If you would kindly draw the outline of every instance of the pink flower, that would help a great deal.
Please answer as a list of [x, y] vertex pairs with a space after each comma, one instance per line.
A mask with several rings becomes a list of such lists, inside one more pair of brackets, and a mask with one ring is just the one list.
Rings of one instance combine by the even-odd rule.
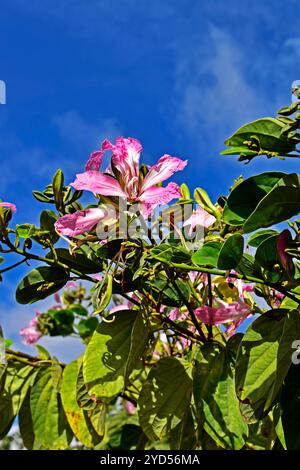
[[[71, 185], [78, 190], [87, 190], [99, 195], [124, 197], [131, 203], [139, 203], [139, 208], [141, 212], [145, 217], [150, 215], [155, 207], [160, 204], [165, 204], [169, 202], [173, 199], [182, 196], [178, 185], [174, 183], [170, 183], [165, 187], [158, 187], [156, 185], [166, 180], [177, 171], [183, 170], [187, 163], [176, 157], [165, 155], [160, 158], [156, 165], [152, 166], [143, 180], [140, 178], [139, 163], [142, 146], [138, 140], [131, 138], [118, 137], [115, 145], [107, 140], [103, 141], [100, 152], [94, 152], [87, 163], [85, 172], [77, 175], [75, 181]], [[110, 167], [106, 173], [99, 173], [103, 154], [107, 150], [112, 150], [112, 157]], [[118, 175], [118, 179], [113, 175]]]
[[60, 234], [71, 237], [75, 237], [75, 236], [89, 231], [97, 225], [99, 221], [103, 219], [106, 215], [106, 211], [102, 209], [98, 208], [92, 208], [81, 211], [78, 211], [72, 214], [67, 214], [58, 219], [54, 224], [56, 231]]
[[42, 334], [39, 330], [38, 327], [38, 319], [39, 313], [37, 313], [35, 318], [34, 318], [30, 321], [28, 326], [20, 330], [20, 334], [23, 338], [25, 344], [29, 345], [33, 345], [34, 344], [41, 338]]
[[131, 402], [127, 401], [125, 403], [125, 408], [128, 414], [131, 415], [135, 414], [136, 410], [136, 406]]
[[168, 315], [168, 318], [173, 321], [178, 320], [180, 313], [178, 308], [175, 308], [171, 310]]
[[15, 213], [17, 209], [16, 210], [16, 205], [12, 203], [6, 202], [0, 202], [0, 207], [3, 207], [11, 209], [13, 213], [14, 212]]
[[195, 315], [204, 323], [210, 325], [216, 325], [220, 324], [231, 323], [231, 324], [226, 331], [229, 335], [229, 336], [233, 335], [242, 322], [251, 314], [251, 309], [249, 305], [239, 299], [229, 304], [225, 302], [219, 301], [219, 306], [215, 307], [203, 306], [195, 309]]
[[194, 229], [198, 226], [201, 226], [207, 228], [211, 226], [216, 220], [216, 219], [213, 215], [209, 214], [206, 210], [200, 207], [198, 207], [189, 218], [185, 221], [183, 225], [186, 226], [191, 226], [187, 235], [191, 237]]

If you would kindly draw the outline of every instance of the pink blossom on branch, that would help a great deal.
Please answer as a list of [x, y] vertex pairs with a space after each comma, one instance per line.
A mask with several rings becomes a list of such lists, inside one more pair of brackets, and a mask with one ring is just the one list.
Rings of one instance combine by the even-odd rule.
[[28, 345], [32, 345], [34, 344], [41, 338], [42, 334], [38, 327], [38, 318], [40, 314], [38, 313], [37, 313], [35, 318], [34, 318], [30, 321], [28, 326], [20, 330], [20, 334], [23, 338], [24, 343]]
[[190, 236], [192, 235], [193, 231], [197, 226], [201, 226], [207, 228], [209, 228], [216, 220], [216, 219], [213, 215], [209, 214], [206, 210], [200, 207], [198, 207], [188, 219], [184, 222], [184, 226], [190, 226], [190, 228], [188, 234]]
[[17, 209], [16, 210], [16, 205], [12, 203], [6, 202], [0, 202], [0, 207], [2, 207], [10, 209], [15, 213]]
[[111, 168], [116, 169], [119, 174], [119, 182], [111, 173], [110, 168], [108, 173], [102, 173], [94, 169], [100, 169], [102, 155], [98, 153], [93, 153], [87, 163], [85, 172], [77, 175], [75, 180], [71, 185], [78, 190], [87, 190], [99, 195], [108, 196], [117, 196], [126, 198], [130, 203], [139, 203], [140, 211], [144, 216], [148, 216], [157, 205], [169, 203], [172, 199], [182, 196], [178, 184], [170, 183], [165, 188], [157, 186], [178, 171], [183, 170], [188, 162], [169, 155], [162, 156], [157, 163], [149, 168], [148, 173], [142, 181], [140, 177], [139, 166], [140, 155], [142, 150], [140, 142], [132, 138], [118, 137], [115, 145], [107, 140], [102, 143], [100, 153], [105, 152], [107, 150], [112, 150]]
[[241, 300], [237, 300], [229, 304], [225, 302], [219, 301], [219, 306], [217, 307], [202, 306], [196, 309], [195, 310], [195, 315], [204, 323], [208, 325], [216, 325], [230, 323], [230, 325], [226, 331], [229, 336], [233, 335], [237, 329], [244, 320], [251, 315], [251, 307], [247, 304]]
[[92, 208], [82, 211], [78, 211], [72, 214], [67, 214], [58, 219], [55, 223], [55, 228], [58, 233], [67, 236], [73, 237], [82, 233], [87, 232], [94, 228], [98, 223], [98, 222], [104, 218], [106, 213], [105, 210], [98, 208]]

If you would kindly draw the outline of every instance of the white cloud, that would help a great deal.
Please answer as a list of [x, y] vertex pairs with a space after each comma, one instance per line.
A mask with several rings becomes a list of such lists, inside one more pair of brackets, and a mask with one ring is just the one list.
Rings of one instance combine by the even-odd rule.
[[238, 44], [234, 42], [228, 33], [214, 26], [210, 26], [209, 42], [210, 57], [204, 56], [202, 43], [189, 54], [183, 55], [177, 63], [176, 88], [178, 98], [177, 103], [177, 113], [179, 121], [192, 136], [197, 136], [202, 131], [213, 134], [218, 142], [223, 139], [227, 132], [233, 130], [243, 122], [261, 115], [264, 108], [262, 99], [256, 87], [251, 84], [248, 79], [243, 55]]

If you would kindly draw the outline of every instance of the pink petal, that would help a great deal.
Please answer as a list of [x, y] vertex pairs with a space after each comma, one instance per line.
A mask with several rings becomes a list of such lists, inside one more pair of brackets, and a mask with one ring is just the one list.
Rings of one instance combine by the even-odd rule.
[[195, 315], [204, 323], [210, 325], [214, 325], [233, 322], [238, 320], [247, 318], [251, 313], [251, 308], [245, 303], [239, 300], [238, 300], [230, 304], [226, 304], [225, 301], [222, 306], [215, 308], [216, 307], [203, 306], [195, 309]]
[[102, 162], [102, 158], [104, 154], [104, 151], [100, 150], [101, 151], [96, 151], [91, 154], [89, 159], [85, 167], [85, 171], [99, 171]]
[[0, 202], [0, 206], [3, 207], [11, 209], [13, 213], [14, 212], [15, 213], [17, 209], [16, 210], [16, 205], [12, 203], [6, 202]]
[[114, 177], [95, 171], [87, 171], [81, 174], [77, 174], [74, 183], [71, 183], [71, 186], [78, 190], [85, 190], [90, 191], [96, 194], [107, 196], [113, 196], [126, 197], [126, 194], [121, 187], [118, 181]]
[[169, 203], [173, 199], [181, 197], [181, 192], [179, 187], [175, 182], [170, 182], [166, 187], [162, 187], [154, 186], [149, 188], [145, 191], [139, 196], [139, 201], [142, 202], [141, 207], [141, 211], [143, 215], [150, 215], [155, 207], [161, 204], [161, 205]]
[[124, 303], [126, 304], [121, 304], [113, 306], [110, 310], [109, 313], [111, 314], [119, 311], [126, 310], [130, 310], [131, 307], [130, 307], [129, 303]]
[[151, 167], [142, 184], [142, 191], [146, 191], [148, 189], [152, 186], [162, 182], [169, 178], [176, 172], [184, 169], [187, 164], [187, 159], [185, 162], [179, 158], [168, 155], [163, 155], [155, 165]]
[[175, 308], [171, 310], [168, 315], [169, 319], [173, 321], [176, 320], [178, 320], [180, 313], [178, 308]]
[[192, 232], [195, 227], [197, 226], [201, 226], [207, 228], [211, 226], [216, 220], [216, 219], [213, 215], [209, 214], [206, 210], [200, 207], [198, 207], [194, 213], [185, 221], [183, 225], [186, 226], [191, 226], [190, 232]]
[[72, 237], [89, 231], [96, 226], [98, 222], [104, 218], [106, 213], [103, 209], [93, 208], [82, 211], [78, 211], [72, 214], [68, 214], [63, 216], [56, 221], [54, 225], [57, 232], [63, 235]]

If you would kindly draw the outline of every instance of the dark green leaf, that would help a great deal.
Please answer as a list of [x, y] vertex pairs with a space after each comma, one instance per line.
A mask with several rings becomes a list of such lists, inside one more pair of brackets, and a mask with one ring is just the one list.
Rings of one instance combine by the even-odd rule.
[[219, 253], [217, 264], [218, 268], [226, 270], [236, 268], [242, 258], [244, 246], [244, 240], [242, 235], [238, 233], [232, 235], [226, 240], [221, 249]]
[[68, 273], [59, 268], [43, 266], [34, 269], [27, 274], [17, 286], [16, 295], [16, 300], [22, 304], [32, 303], [45, 298], [61, 289], [65, 285], [68, 280]]

